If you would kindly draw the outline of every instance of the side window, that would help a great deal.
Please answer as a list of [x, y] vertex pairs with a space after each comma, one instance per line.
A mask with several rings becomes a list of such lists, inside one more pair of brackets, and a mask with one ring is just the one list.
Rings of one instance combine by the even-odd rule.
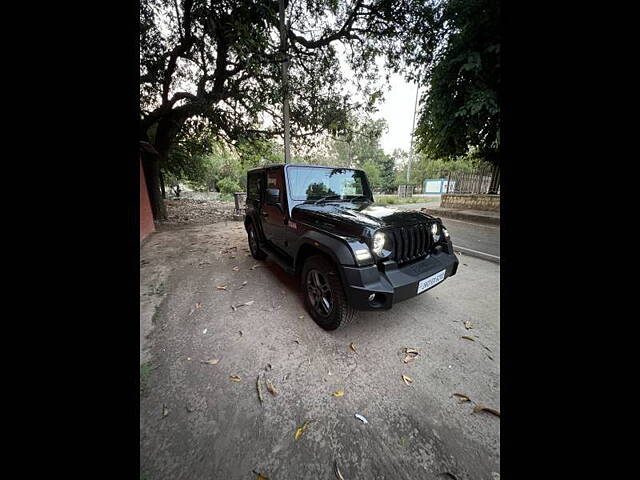
[[247, 186], [247, 198], [256, 201], [260, 201], [260, 177], [257, 173], [249, 176]]
[[282, 170], [272, 170], [267, 172], [267, 184], [266, 189], [280, 189], [280, 199], [282, 202], [283, 195], [283, 191]]

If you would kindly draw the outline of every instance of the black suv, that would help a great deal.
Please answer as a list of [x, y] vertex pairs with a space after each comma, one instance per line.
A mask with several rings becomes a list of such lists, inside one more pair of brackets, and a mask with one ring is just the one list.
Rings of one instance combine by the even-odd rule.
[[286, 271], [300, 276], [305, 303], [315, 321], [323, 328], [332, 330], [352, 319], [356, 310], [389, 310], [394, 303], [420, 294], [456, 273], [458, 264], [449, 234], [440, 219], [415, 211], [403, 211], [375, 205], [366, 175], [362, 170], [344, 168], [286, 164], [253, 169], [247, 173], [247, 203], [245, 223], [250, 249], [254, 259], [263, 260], [268, 255]]

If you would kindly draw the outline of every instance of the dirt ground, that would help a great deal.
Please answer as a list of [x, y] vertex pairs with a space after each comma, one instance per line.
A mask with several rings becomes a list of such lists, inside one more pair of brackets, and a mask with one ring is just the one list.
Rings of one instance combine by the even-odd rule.
[[[474, 413], [474, 407], [482, 405], [500, 410], [500, 364], [499, 265], [462, 255], [458, 274], [426, 293], [400, 303], [387, 312], [361, 312], [351, 325], [330, 333], [318, 328], [303, 308], [298, 282], [269, 261], [259, 262], [250, 257], [242, 222], [227, 222], [182, 228], [164, 226], [141, 246], [141, 358], [140, 429], [141, 479], [256, 479], [259, 473], [270, 479], [335, 478], [336, 463], [344, 479], [500, 479], [500, 418], [485, 411]], [[419, 350], [419, 356], [404, 364], [406, 347]], [[266, 379], [277, 389], [277, 396], [266, 390]], [[310, 421], [297, 440], [295, 429]], [[471, 400], [463, 403], [454, 393], [466, 394]], [[364, 424], [354, 414], [363, 415], [369, 422]], [[406, 384], [401, 375], [409, 376], [414, 382]], [[260, 375], [261, 399], [256, 384]], [[202, 363], [218, 359], [217, 365]], [[331, 395], [341, 389], [343, 397]]]

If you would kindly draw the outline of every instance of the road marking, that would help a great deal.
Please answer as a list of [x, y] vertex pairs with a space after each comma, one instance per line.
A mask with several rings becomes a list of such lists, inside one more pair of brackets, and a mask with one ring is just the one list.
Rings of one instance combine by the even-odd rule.
[[457, 250], [461, 251], [463, 253], [467, 253], [476, 254], [480, 256], [485, 256], [498, 261], [499, 263], [500, 261], [500, 257], [494, 255], [464, 247], [454, 245], [454, 251]]

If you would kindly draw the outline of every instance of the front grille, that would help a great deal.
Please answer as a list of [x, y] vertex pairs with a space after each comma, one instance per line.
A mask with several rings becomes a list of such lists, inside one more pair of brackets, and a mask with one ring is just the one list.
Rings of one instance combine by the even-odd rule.
[[394, 246], [391, 257], [399, 264], [405, 263], [425, 257], [428, 253], [431, 246], [431, 241], [429, 225], [425, 224], [418, 224], [412, 226], [402, 227], [394, 229], [389, 232], [393, 240]]

